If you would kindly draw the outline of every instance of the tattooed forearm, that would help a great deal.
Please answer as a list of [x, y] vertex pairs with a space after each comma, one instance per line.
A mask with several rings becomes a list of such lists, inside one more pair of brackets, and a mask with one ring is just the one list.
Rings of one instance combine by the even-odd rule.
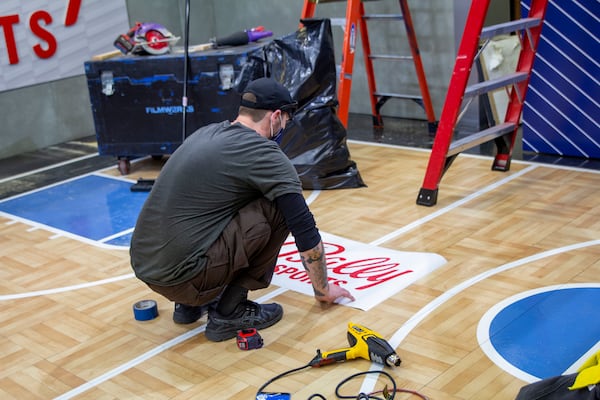
[[321, 241], [318, 245], [311, 249], [300, 253], [302, 264], [309, 274], [313, 287], [314, 291], [317, 296], [322, 296], [326, 294], [328, 282], [327, 276], [326, 259], [323, 245]]

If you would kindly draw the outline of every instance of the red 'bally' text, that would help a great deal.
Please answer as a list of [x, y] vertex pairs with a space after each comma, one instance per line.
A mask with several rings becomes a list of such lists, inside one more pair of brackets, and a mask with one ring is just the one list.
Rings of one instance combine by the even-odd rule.
[[[358, 282], [358, 286], [353, 289], [358, 290], [364, 290], [384, 283], [404, 275], [415, 272], [413, 270], [400, 268], [400, 263], [392, 261], [389, 257], [376, 257], [348, 260], [344, 255], [346, 249], [340, 245], [329, 243], [324, 243], [327, 260], [327, 267], [330, 272], [328, 278], [331, 283], [339, 285], [347, 284], [348, 282], [345, 277], [352, 278], [352, 282]], [[277, 264], [275, 268], [275, 273], [279, 275], [285, 275], [290, 279], [310, 284], [310, 280], [302, 265], [299, 253], [295, 247], [294, 242], [286, 242], [282, 247], [278, 259], [286, 263], [284, 264]], [[295, 264], [299, 266], [292, 266]]]

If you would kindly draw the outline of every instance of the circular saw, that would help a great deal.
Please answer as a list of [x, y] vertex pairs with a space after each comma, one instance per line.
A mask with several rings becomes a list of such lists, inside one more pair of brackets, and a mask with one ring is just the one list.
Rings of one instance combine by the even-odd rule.
[[179, 37], [174, 36], [167, 28], [160, 24], [156, 23], [138, 23], [125, 34], [122, 34], [115, 40], [114, 45], [124, 54], [140, 54], [161, 55], [170, 52], [171, 48], [179, 39]]

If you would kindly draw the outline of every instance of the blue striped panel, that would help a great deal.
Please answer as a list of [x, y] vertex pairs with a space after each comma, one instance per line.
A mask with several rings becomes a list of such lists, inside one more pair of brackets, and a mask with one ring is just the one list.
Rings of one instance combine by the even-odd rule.
[[[600, 158], [600, 60], [600, 41], [598, 37], [600, 30], [600, 2], [596, 0], [581, 0], [559, 1], [554, 0], [549, 2], [546, 17], [523, 112], [523, 150], [540, 153], [589, 158]], [[529, 1], [522, 1], [522, 14], [527, 14]]]

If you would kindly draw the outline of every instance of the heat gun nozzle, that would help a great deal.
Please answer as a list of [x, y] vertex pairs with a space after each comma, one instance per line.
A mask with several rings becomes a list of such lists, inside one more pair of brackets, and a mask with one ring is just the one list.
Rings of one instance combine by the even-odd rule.
[[386, 359], [387, 364], [391, 367], [392, 366], [398, 366], [401, 364], [401, 360], [399, 356], [397, 354], [393, 353], [394, 354], [390, 354]]

